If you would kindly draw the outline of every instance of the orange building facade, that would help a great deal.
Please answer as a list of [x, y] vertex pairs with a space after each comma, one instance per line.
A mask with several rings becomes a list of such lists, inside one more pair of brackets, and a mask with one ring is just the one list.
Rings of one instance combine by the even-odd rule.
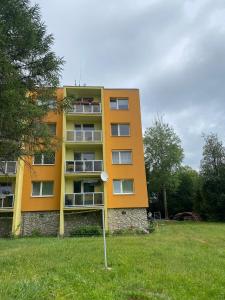
[[[75, 228], [87, 225], [102, 225], [102, 214], [107, 228], [111, 231], [131, 227], [147, 228], [146, 208], [148, 204], [144, 162], [139, 94], [138, 89], [108, 89], [101, 87], [66, 86], [57, 90], [57, 100], [61, 100], [65, 97], [74, 97], [74, 105], [67, 111], [59, 114], [51, 112], [46, 116], [45, 120], [53, 134], [60, 140], [60, 145], [55, 153], [38, 153], [27, 161], [9, 162], [2, 162], [0, 172], [0, 236], [10, 231], [15, 235], [31, 235], [37, 232], [44, 235], [70, 235]], [[102, 171], [107, 173], [108, 180], [103, 182], [101, 177]]]

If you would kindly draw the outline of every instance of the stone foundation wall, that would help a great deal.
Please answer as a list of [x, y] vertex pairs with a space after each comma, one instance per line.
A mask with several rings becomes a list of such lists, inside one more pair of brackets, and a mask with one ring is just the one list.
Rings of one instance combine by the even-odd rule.
[[[27, 236], [37, 234], [48, 236], [57, 236], [59, 231], [59, 212], [54, 211], [50, 212], [22, 212], [22, 228], [21, 233], [23, 236]], [[116, 209], [108, 209], [108, 220], [109, 230], [112, 232], [119, 229], [134, 228], [140, 228], [144, 229], [148, 227], [147, 217], [147, 213], [145, 208], [130, 208], [120, 209], [114, 208]], [[64, 232], [65, 236], [69, 236], [71, 231], [75, 228], [88, 225], [95, 225], [102, 226], [102, 212], [100, 211], [90, 212], [75, 211], [71, 212], [64, 212]], [[0, 222], [0, 237], [2, 234], [2, 232], [7, 232], [11, 233], [12, 219], [7, 219], [3, 226]]]
[[0, 238], [5, 237], [7, 237], [11, 235], [12, 231], [12, 225], [13, 217], [11, 216], [5, 216], [3, 215], [4, 213], [0, 216]]
[[33, 234], [38, 234], [48, 236], [57, 236], [59, 231], [59, 212], [55, 212], [54, 211], [50, 212], [23, 212], [22, 215], [22, 227], [21, 234], [24, 236], [29, 236]]
[[116, 208], [114, 209], [108, 209], [108, 221], [109, 231], [113, 232], [114, 231], [120, 229], [124, 229], [133, 227], [134, 228], [146, 229], [148, 227], [147, 214], [146, 209], [144, 208], [126, 208], [124, 209]]
[[65, 236], [69, 236], [71, 231], [75, 228], [77, 228], [88, 225], [95, 225], [102, 226], [102, 212], [100, 211], [95, 211], [93, 212], [91, 211], [87, 213], [79, 212], [81, 211], [77, 212], [73, 211], [74, 212], [68, 212], [64, 213], [64, 234]]

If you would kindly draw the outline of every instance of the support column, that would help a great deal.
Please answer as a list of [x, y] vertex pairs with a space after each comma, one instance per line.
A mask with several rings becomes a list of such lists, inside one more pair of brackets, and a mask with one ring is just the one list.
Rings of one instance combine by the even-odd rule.
[[12, 235], [17, 236], [19, 236], [21, 232], [21, 211], [22, 191], [23, 186], [24, 166], [24, 161], [20, 159], [19, 158], [17, 165], [16, 183], [15, 186], [15, 196], [14, 203], [13, 216], [12, 231]]
[[[105, 126], [104, 109], [104, 93], [102, 88], [101, 90], [101, 98], [102, 116], [102, 129], [103, 147], [103, 161], [104, 171], [108, 172], [107, 171], [106, 160], [106, 147], [105, 142], [106, 144], [105, 131]], [[105, 228], [108, 232], [108, 218], [107, 201], [107, 182], [105, 182], [103, 183], [104, 199], [104, 214], [105, 224]]]
[[[65, 168], [65, 150], [66, 132], [66, 117], [64, 112], [63, 111], [62, 122], [63, 122], [62, 127], [62, 153], [61, 172], [61, 186], [60, 205], [60, 217], [59, 232], [59, 236], [63, 237], [64, 235], [64, 209], [65, 191], [65, 176], [64, 172]], [[66, 96], [65, 93], [65, 87], [64, 90], [64, 97]]]

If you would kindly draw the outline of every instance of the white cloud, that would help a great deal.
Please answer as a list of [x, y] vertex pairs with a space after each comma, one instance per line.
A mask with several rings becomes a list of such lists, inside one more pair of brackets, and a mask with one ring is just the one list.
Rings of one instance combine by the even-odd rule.
[[62, 84], [74, 84], [75, 79], [79, 80], [81, 70], [82, 82], [92, 85], [103, 85], [109, 87], [140, 87], [141, 96], [143, 128], [151, 125], [155, 114], [164, 115], [166, 120], [173, 126], [182, 139], [185, 152], [185, 163], [198, 168], [202, 150], [202, 132], [216, 131], [223, 140], [225, 136], [225, 86], [224, 82], [225, 74], [225, 22], [225, 0], [140, 0], [116, 0], [112, 1], [88, 0], [47, 0], [35, 0], [41, 7], [41, 12], [50, 32], [55, 36], [55, 44], [54, 49], [59, 56], [64, 56], [67, 62], [64, 69], [62, 80]]

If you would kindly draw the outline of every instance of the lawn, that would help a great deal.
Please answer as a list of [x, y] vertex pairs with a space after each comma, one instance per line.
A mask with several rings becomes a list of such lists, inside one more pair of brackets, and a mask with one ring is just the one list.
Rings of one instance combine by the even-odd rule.
[[162, 299], [177, 299], [182, 300], [189, 299], [225, 299], [225, 224], [207, 223], [180, 223], [163, 224], [153, 233], [149, 235], [123, 236], [111, 236], [107, 238], [108, 246], [108, 260], [112, 269], [107, 271], [103, 267], [103, 251], [102, 238], [25, 238], [14, 240], [0, 239], [0, 299], [78, 299], [98, 300], [105, 299], [125, 299], [129, 300]]

